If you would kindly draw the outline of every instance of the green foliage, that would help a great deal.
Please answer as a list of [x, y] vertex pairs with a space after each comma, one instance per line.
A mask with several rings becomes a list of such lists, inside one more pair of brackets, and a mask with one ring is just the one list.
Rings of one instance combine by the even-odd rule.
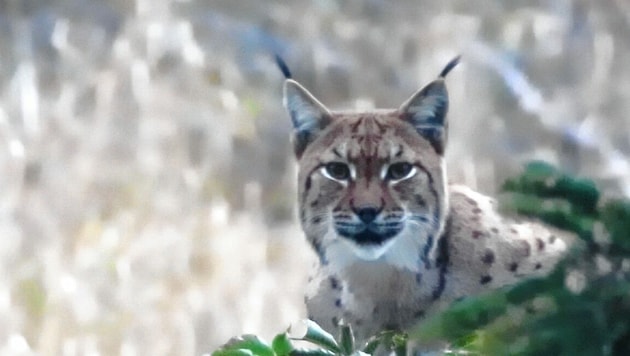
[[572, 177], [559, 171], [549, 164], [541, 162], [534, 162], [527, 165], [524, 173], [520, 176], [506, 181], [503, 186], [504, 191], [510, 193], [504, 201], [504, 208], [515, 211], [520, 214], [536, 217], [547, 223], [566, 230], [573, 231], [584, 240], [591, 241], [594, 222], [598, 213], [597, 206], [600, 194], [592, 181]]
[[[350, 325], [341, 325], [339, 340], [336, 339], [311, 320], [305, 320], [295, 328], [291, 328], [285, 332], [277, 335], [270, 345], [256, 336], [252, 335], [246, 335], [232, 339], [219, 349], [212, 353], [212, 356], [333, 356], [361, 356], [374, 353], [380, 347], [393, 352], [397, 355], [406, 355], [407, 336], [390, 332], [384, 332], [371, 338], [362, 348], [356, 348], [355, 339]], [[299, 348], [294, 345], [294, 341], [306, 342], [312, 344], [312, 348]]]
[[453, 348], [470, 354], [485, 355], [630, 355], [630, 202], [623, 200], [601, 201], [600, 193], [591, 181], [570, 176], [545, 163], [536, 162], [528, 165], [521, 176], [508, 180], [503, 187], [507, 194], [502, 201], [503, 209], [540, 219], [552, 225], [576, 233], [585, 244], [579, 244], [547, 277], [527, 280], [513, 286], [499, 290], [491, 294], [470, 298], [454, 304], [447, 310], [424, 321], [411, 333], [411, 337], [421, 342], [441, 340], [450, 342]]
[[558, 198], [566, 201], [570, 203], [570, 207], [578, 214], [591, 214], [595, 213], [600, 194], [592, 181], [585, 179], [572, 177], [559, 171], [552, 166], [544, 162], [532, 162], [527, 165], [525, 171], [521, 176], [508, 180], [504, 183], [503, 190], [510, 192], [517, 192], [534, 197], [538, 197], [547, 199], [552, 198]]

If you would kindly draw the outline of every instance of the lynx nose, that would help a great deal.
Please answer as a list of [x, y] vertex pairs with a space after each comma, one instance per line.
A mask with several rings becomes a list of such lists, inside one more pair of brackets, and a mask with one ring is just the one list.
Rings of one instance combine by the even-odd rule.
[[359, 218], [363, 223], [368, 224], [375, 220], [375, 219], [382, 209], [378, 209], [371, 207], [366, 207], [368, 208], [364, 208], [356, 209], [355, 212]]

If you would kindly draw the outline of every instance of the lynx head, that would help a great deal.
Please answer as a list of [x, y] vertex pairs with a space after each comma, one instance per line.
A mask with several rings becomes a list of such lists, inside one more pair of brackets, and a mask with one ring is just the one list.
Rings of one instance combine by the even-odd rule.
[[343, 267], [358, 261], [380, 261], [415, 270], [428, 263], [444, 226], [448, 208], [443, 156], [446, 143], [448, 96], [443, 77], [457, 64], [457, 58], [449, 63], [438, 78], [413, 95], [397, 109], [366, 112], [331, 112], [295, 80], [287, 79], [284, 86], [284, 104], [290, 115], [294, 127], [293, 140], [295, 154], [299, 162], [298, 186], [300, 218], [303, 230], [323, 263]]

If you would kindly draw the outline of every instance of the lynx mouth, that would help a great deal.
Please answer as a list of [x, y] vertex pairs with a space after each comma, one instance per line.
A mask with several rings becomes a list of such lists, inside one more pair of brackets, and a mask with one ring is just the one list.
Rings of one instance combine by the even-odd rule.
[[337, 225], [336, 230], [339, 235], [352, 241], [361, 247], [368, 246], [375, 246], [382, 245], [395, 236], [401, 231], [401, 228], [397, 226], [392, 227], [373, 224], [359, 226], [353, 225], [346, 226], [345, 224], [341, 226]]

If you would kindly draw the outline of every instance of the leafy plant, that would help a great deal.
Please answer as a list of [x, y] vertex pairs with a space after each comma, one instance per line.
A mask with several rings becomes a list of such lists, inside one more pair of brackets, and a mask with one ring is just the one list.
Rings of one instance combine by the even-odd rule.
[[[350, 356], [359, 356], [373, 354], [379, 346], [400, 355], [406, 355], [407, 340], [405, 335], [391, 332], [383, 332], [369, 339], [362, 347], [358, 348], [350, 325], [341, 325], [338, 340], [311, 320], [305, 320], [297, 325], [290, 328], [285, 332], [277, 335], [270, 345], [253, 334], [234, 338], [218, 350], [212, 353], [212, 356], [329, 356], [337, 355]], [[295, 346], [294, 341], [305, 342], [311, 344], [312, 348], [300, 348]]]

